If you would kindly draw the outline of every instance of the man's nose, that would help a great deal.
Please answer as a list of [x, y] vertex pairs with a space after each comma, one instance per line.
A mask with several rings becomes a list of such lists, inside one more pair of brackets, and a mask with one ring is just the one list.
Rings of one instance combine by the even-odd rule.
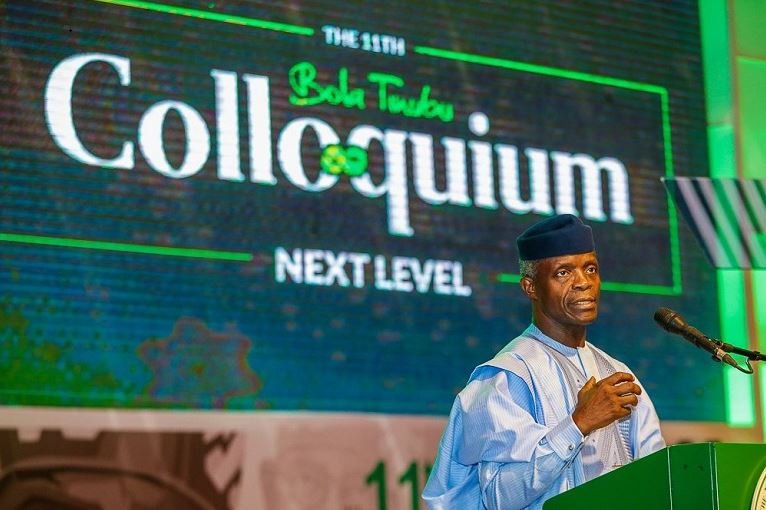
[[592, 283], [585, 272], [586, 271], [580, 270], [575, 270], [574, 275], [574, 286], [579, 289], [585, 289], [591, 287]]

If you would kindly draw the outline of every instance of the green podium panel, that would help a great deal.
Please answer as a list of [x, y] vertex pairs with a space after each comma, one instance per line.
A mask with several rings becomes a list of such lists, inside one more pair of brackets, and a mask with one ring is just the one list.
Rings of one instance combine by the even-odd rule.
[[629, 464], [555, 497], [545, 503], [544, 510], [599, 510], [603, 509], [636, 510], [749, 510], [759, 478], [766, 465], [766, 445], [755, 444], [700, 443], [671, 446]]

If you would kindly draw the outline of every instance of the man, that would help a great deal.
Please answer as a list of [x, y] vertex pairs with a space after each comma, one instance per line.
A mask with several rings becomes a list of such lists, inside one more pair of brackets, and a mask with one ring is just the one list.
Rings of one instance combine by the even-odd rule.
[[465, 388], [456, 397], [423, 498], [431, 510], [540, 509], [549, 498], [665, 446], [653, 404], [629, 368], [586, 341], [586, 327], [597, 318], [601, 282], [591, 228], [572, 215], [559, 215], [531, 226], [517, 238], [521, 270], [521, 287], [532, 304], [532, 324], [493, 358], [473, 371]]

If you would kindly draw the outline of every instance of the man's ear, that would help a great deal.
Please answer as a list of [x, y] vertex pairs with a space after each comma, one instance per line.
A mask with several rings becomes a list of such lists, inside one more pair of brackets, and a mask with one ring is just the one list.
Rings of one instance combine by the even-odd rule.
[[520, 285], [523, 291], [528, 297], [529, 299], [533, 300], [537, 300], [535, 285], [534, 280], [528, 276], [524, 276], [520, 281]]

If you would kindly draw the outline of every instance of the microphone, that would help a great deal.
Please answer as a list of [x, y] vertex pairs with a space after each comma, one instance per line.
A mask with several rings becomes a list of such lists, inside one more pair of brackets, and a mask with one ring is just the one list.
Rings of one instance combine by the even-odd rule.
[[722, 361], [736, 368], [740, 369], [737, 363], [730, 355], [720, 348], [718, 344], [689, 324], [676, 312], [664, 307], [657, 309], [654, 315], [654, 319], [660, 327], [669, 332], [681, 336], [698, 347], [712, 354], [714, 360]]

